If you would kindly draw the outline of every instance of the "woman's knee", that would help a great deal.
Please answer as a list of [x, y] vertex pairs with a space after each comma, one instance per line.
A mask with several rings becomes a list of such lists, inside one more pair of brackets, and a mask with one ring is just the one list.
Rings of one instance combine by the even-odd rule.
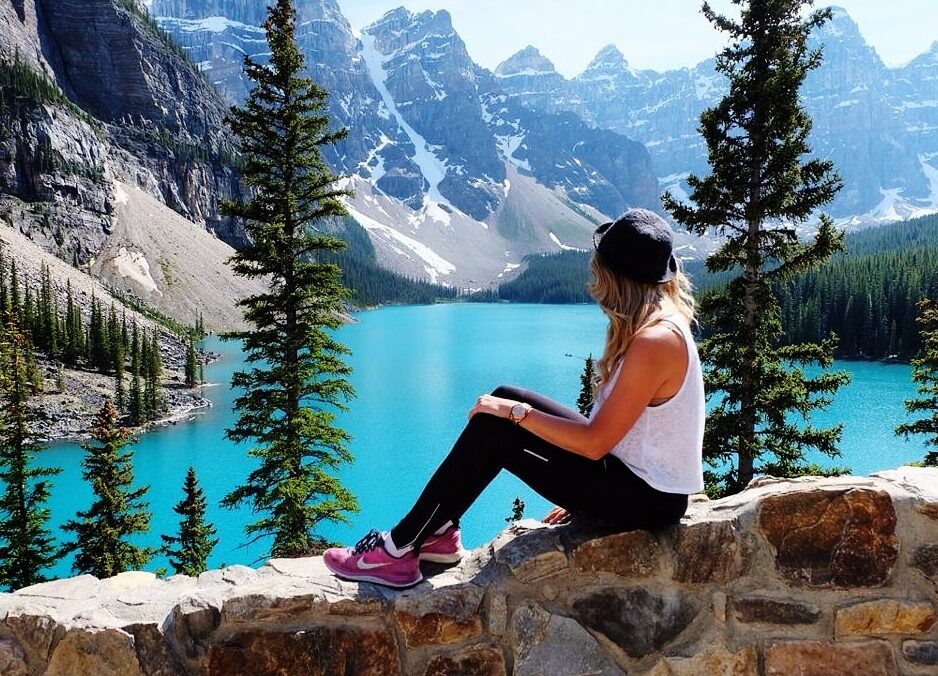
[[491, 392], [492, 396], [504, 398], [520, 400], [524, 398], [526, 392], [521, 388], [510, 385], [500, 385]]

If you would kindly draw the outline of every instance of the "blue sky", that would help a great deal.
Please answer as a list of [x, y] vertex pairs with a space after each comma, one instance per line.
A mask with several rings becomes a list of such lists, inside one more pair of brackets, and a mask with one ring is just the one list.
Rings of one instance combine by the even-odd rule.
[[[413, 11], [446, 9], [452, 14], [455, 27], [464, 40], [473, 59], [484, 67], [491, 68], [528, 44], [532, 44], [554, 62], [560, 72], [569, 78], [582, 71], [600, 48], [615, 42], [633, 67], [661, 70], [693, 65], [710, 56], [720, 48], [722, 39], [699, 13], [700, 2], [696, 0], [337, 0], [356, 31], [371, 23], [387, 11], [402, 5]], [[938, 0], [839, 0], [836, 4], [843, 6], [858, 24], [863, 35], [889, 66], [901, 65], [928, 49], [938, 38]], [[715, 9], [724, 9], [730, 6], [729, 0], [710, 0]]]

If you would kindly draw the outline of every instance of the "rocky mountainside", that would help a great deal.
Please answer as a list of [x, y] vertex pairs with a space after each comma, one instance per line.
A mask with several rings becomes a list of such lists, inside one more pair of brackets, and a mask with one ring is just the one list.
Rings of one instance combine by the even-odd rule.
[[[831, 208], [833, 214], [850, 223], [861, 224], [910, 217], [938, 210], [938, 44], [903, 68], [888, 68], [865, 40], [845, 9], [834, 8], [834, 18], [813, 37], [814, 46], [823, 47], [824, 60], [820, 69], [809, 75], [802, 93], [804, 104], [815, 123], [811, 143], [818, 155], [832, 158], [846, 185]], [[645, 144], [651, 154], [661, 187], [682, 194], [687, 173], [706, 171], [706, 148], [697, 131], [698, 115], [726, 92], [725, 80], [715, 72], [712, 58], [693, 67], [663, 73], [633, 69], [614, 44], [603, 48], [584, 72], [567, 82], [541, 59], [536, 75], [503, 78], [504, 88], [525, 106], [545, 112], [572, 110], [594, 126], [615, 130]], [[512, 73], [519, 63], [533, 59], [530, 46], [504, 63], [496, 72]]]
[[[222, 287], [220, 299], [207, 300], [214, 316], [209, 328], [231, 328], [237, 291], [243, 291], [223, 264], [232, 250], [203, 231], [207, 229], [233, 245], [244, 240], [240, 225], [218, 215], [218, 200], [240, 195], [233, 140], [221, 120], [228, 105], [174, 42], [160, 30], [137, 0], [24, 0], [0, 5], [0, 219], [63, 260], [84, 270], [105, 274], [100, 256], [128, 230], [171, 228], [180, 220], [193, 229], [183, 237], [198, 242], [201, 236], [213, 243], [201, 271], [220, 275], [212, 285]], [[153, 289], [137, 289], [131, 275], [112, 274], [107, 282], [191, 323], [198, 315], [182, 286], [171, 287], [168, 275]], [[150, 237], [146, 248], [134, 244], [126, 253], [155, 269], [174, 259], [174, 252], [162, 248], [172, 238]], [[127, 209], [128, 193], [136, 204], [147, 199], [145, 211]]]
[[[615, 132], [591, 128], [574, 114], [543, 115], [507, 99], [500, 77], [474, 64], [446, 11], [413, 13], [401, 8], [387, 13], [356, 38], [334, 0], [311, 0], [298, 3], [298, 40], [313, 78], [332, 92], [330, 111], [337, 123], [350, 128], [349, 138], [329, 158], [334, 168], [346, 174], [357, 194], [350, 206], [356, 219], [369, 230], [382, 263], [401, 272], [464, 287], [483, 286], [518, 267], [526, 254], [587, 246], [596, 223], [631, 206], [658, 208], [658, 186], [648, 153], [642, 146]], [[262, 61], [267, 50], [257, 26], [262, 19], [251, 4], [232, 0], [153, 0], [149, 11], [233, 103], [243, 100], [247, 86], [233, 66], [245, 52]]]

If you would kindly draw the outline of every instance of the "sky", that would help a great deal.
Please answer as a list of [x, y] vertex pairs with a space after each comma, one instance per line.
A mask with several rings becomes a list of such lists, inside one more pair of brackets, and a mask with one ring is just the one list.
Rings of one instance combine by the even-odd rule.
[[[603, 45], [615, 43], [633, 68], [665, 70], [694, 65], [711, 56], [723, 46], [723, 39], [699, 13], [700, 0], [337, 0], [356, 33], [389, 10], [402, 5], [412, 11], [447, 9], [452, 16], [455, 28], [465, 42], [471, 56], [479, 65], [491, 69], [528, 44], [535, 46], [568, 78], [581, 73]], [[901, 66], [928, 49], [938, 38], [938, 0], [838, 0], [836, 4], [845, 8], [860, 28], [861, 32], [888, 66]], [[711, 5], [722, 12], [731, 6], [729, 0], [711, 0]]]

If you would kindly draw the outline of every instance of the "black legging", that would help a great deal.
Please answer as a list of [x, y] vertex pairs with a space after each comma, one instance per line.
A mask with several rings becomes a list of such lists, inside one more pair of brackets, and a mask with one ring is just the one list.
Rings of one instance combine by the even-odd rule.
[[[518, 477], [543, 497], [575, 515], [588, 517], [617, 530], [661, 527], [678, 522], [687, 509], [688, 495], [661, 492], [649, 486], [611, 453], [598, 460], [591, 460], [550, 443], [506, 419], [486, 414], [476, 414], [468, 423], [448, 455], [431, 478], [413, 508], [390, 532], [396, 547], [419, 546], [424, 539], [449, 521], [458, 524], [460, 518], [503, 468]], [[571, 419], [584, 420], [583, 416], [545, 397], [521, 388], [502, 386], [492, 391], [494, 396], [525, 402], [542, 412]]]

